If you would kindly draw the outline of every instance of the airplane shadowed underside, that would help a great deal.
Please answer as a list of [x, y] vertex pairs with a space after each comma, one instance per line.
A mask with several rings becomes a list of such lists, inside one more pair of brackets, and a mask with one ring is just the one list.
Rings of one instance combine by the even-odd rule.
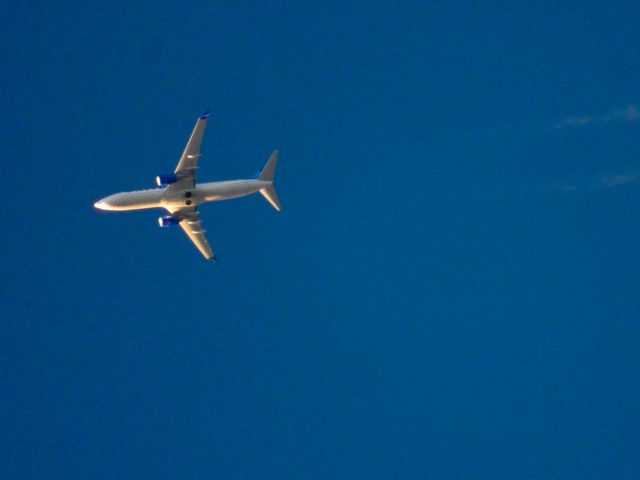
[[257, 179], [233, 180], [196, 184], [196, 172], [202, 139], [209, 113], [199, 117], [183, 153], [173, 174], [160, 175], [155, 178], [158, 188], [112, 194], [96, 202], [93, 207], [103, 210], [115, 211], [138, 210], [154, 208], [165, 208], [170, 214], [157, 219], [161, 227], [179, 225], [206, 259], [216, 259], [215, 255], [206, 238], [198, 212], [198, 205], [207, 202], [223, 200], [244, 196], [259, 192], [278, 211], [282, 210], [274, 186], [274, 177], [279, 152], [274, 150]]

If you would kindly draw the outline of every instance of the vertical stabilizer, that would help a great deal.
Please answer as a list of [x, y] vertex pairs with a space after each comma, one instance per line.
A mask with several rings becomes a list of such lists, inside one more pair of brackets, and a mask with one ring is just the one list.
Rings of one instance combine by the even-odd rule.
[[276, 165], [278, 160], [279, 154], [279, 150], [274, 150], [259, 176], [259, 180], [264, 181], [273, 181], [275, 176]]

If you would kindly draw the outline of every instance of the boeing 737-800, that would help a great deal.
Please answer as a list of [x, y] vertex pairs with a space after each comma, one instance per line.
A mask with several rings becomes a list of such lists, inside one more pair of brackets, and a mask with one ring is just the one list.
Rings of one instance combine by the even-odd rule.
[[206, 238], [198, 212], [198, 205], [206, 202], [224, 200], [248, 195], [258, 192], [279, 212], [281, 208], [274, 186], [274, 177], [279, 151], [274, 151], [257, 178], [214, 182], [196, 184], [196, 170], [204, 131], [209, 114], [207, 113], [199, 117], [183, 153], [173, 174], [158, 175], [155, 180], [159, 188], [118, 193], [105, 197], [93, 205], [100, 210], [118, 211], [137, 210], [156, 208], [164, 208], [171, 214], [158, 218], [160, 228], [178, 224], [206, 259], [215, 259], [215, 255]]

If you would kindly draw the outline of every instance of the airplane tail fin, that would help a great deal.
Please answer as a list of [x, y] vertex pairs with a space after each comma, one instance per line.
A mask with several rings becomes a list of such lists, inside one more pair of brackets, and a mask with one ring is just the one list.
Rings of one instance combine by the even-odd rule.
[[277, 211], [281, 211], [281, 207], [275, 188], [273, 184], [275, 175], [276, 165], [278, 160], [279, 154], [278, 150], [274, 150], [264, 167], [258, 178], [261, 181], [268, 181], [273, 183], [267, 187], [260, 189], [260, 192], [263, 196]]
[[274, 180], [276, 165], [278, 160], [279, 154], [279, 150], [274, 150], [269, 159], [263, 168], [258, 178], [259, 180], [264, 181], [272, 181]]

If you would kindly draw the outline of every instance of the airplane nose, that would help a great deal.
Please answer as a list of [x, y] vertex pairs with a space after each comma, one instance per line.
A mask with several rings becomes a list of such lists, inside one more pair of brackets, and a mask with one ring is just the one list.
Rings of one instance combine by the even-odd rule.
[[98, 209], [105, 210], [109, 207], [108, 206], [107, 203], [103, 200], [101, 200], [94, 203], [94, 207]]

